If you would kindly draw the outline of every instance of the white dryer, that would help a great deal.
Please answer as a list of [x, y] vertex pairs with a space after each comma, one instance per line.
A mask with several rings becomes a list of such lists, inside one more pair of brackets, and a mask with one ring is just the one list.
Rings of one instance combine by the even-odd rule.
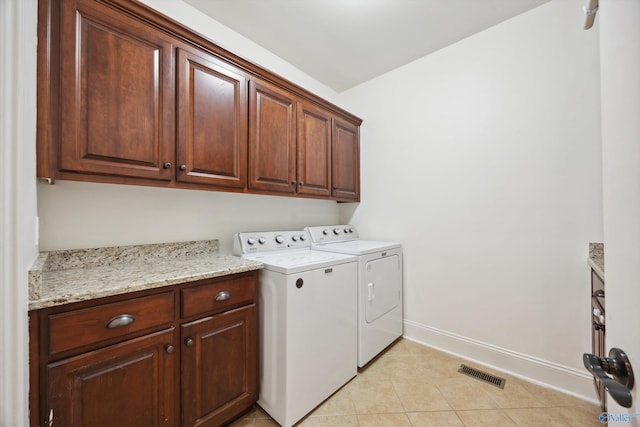
[[262, 262], [266, 266], [259, 272], [260, 359], [259, 404], [281, 426], [290, 427], [321, 403], [357, 374], [357, 288], [357, 260], [355, 256], [311, 250], [308, 234], [304, 231], [279, 231], [275, 232], [245, 232], [237, 234], [234, 241], [234, 253], [248, 259]]
[[359, 239], [356, 228], [351, 225], [334, 225], [330, 226], [314, 226], [306, 228], [311, 238], [313, 249], [317, 250], [354, 255], [358, 257], [358, 366], [362, 367], [403, 334], [403, 275], [402, 248], [400, 243], [363, 240]]

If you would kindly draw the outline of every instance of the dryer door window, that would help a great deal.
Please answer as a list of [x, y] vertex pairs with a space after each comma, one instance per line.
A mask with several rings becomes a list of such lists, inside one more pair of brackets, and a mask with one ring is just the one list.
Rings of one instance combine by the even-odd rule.
[[394, 255], [387, 257], [378, 259], [367, 262], [365, 269], [364, 293], [365, 303], [365, 318], [367, 323], [373, 322], [396, 307], [400, 302], [401, 287], [402, 283], [401, 263], [399, 255]]

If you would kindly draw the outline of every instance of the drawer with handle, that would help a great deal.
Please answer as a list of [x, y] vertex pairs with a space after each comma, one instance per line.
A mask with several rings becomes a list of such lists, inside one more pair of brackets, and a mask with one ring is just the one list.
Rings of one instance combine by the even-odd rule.
[[118, 337], [132, 334], [138, 331], [145, 331], [171, 324], [174, 319], [174, 292], [169, 292], [161, 294], [130, 299], [125, 301], [110, 303], [88, 308], [48, 316], [49, 330], [49, 351], [51, 355]]
[[212, 314], [232, 308], [251, 303], [254, 301], [255, 283], [253, 276], [243, 276], [238, 278], [222, 280], [187, 288], [182, 290], [182, 317], [188, 317], [208, 313]]

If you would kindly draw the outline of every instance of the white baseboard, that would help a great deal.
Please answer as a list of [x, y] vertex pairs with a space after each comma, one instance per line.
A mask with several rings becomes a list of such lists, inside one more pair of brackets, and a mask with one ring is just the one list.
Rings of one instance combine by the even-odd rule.
[[506, 373], [522, 379], [572, 395], [583, 400], [598, 404], [593, 383], [593, 378], [588, 372], [569, 367], [521, 353], [482, 342], [412, 321], [404, 320], [404, 338], [469, 360]]

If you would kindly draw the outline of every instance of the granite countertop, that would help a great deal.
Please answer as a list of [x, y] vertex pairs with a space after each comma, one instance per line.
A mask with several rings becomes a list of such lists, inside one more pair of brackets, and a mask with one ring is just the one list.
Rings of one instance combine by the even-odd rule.
[[589, 255], [588, 262], [591, 267], [604, 282], [604, 243], [589, 243]]
[[29, 271], [29, 310], [33, 310], [92, 299], [210, 278], [254, 270], [262, 268], [263, 264], [238, 257], [218, 253], [218, 240], [187, 242], [70, 250], [42, 252]]

